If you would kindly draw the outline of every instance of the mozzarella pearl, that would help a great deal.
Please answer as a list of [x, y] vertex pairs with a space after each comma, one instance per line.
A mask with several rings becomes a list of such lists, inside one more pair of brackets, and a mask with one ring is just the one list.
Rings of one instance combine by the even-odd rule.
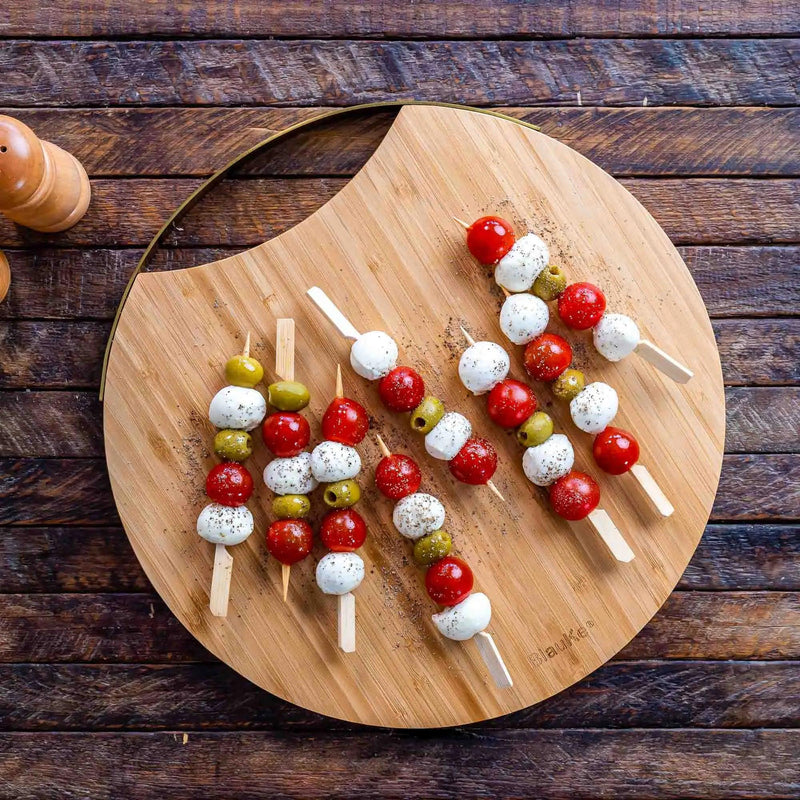
[[599, 353], [608, 360], [613, 362], [620, 361], [634, 351], [641, 339], [639, 330], [635, 322], [628, 316], [617, 313], [606, 313], [593, 329], [593, 338], [594, 344]]
[[320, 483], [331, 483], [354, 478], [359, 472], [361, 468], [361, 459], [358, 453], [353, 447], [340, 443], [326, 440], [315, 447], [311, 454], [311, 468], [314, 478]]
[[350, 355], [351, 366], [357, 374], [369, 380], [376, 380], [386, 375], [396, 366], [398, 355], [398, 347], [394, 340], [384, 332], [378, 331], [372, 331], [363, 334], [355, 341], [351, 348]]
[[279, 496], [293, 494], [305, 495], [314, 490], [319, 485], [312, 472], [310, 453], [304, 452], [289, 458], [276, 458], [268, 464], [263, 473], [264, 482], [270, 490]]
[[517, 240], [507, 254], [500, 260], [495, 269], [495, 281], [502, 287], [511, 292], [523, 292], [529, 290], [538, 276], [545, 268], [549, 260], [549, 251], [545, 242], [533, 233], [528, 233]]
[[393, 513], [393, 523], [400, 534], [409, 539], [416, 540], [427, 534], [442, 528], [445, 518], [445, 508], [437, 498], [425, 493], [414, 493], [401, 499], [395, 506]]
[[316, 579], [318, 586], [323, 593], [331, 595], [345, 595], [358, 587], [364, 578], [365, 568], [362, 558], [354, 552], [329, 552], [318, 563], [316, 569]]
[[504, 302], [500, 315], [500, 327], [507, 338], [514, 344], [523, 345], [528, 343], [545, 331], [549, 320], [549, 310], [547, 304], [541, 299], [529, 293], [511, 294]]
[[482, 631], [488, 626], [491, 619], [491, 604], [489, 598], [483, 593], [477, 592], [471, 594], [458, 604], [432, 616], [432, 620], [442, 635], [449, 639], [457, 641], [465, 641]]
[[210, 502], [201, 512], [197, 521], [197, 532], [200, 537], [215, 544], [223, 544], [232, 546], [242, 542], [253, 532], [254, 526], [253, 516], [246, 506], [232, 507]]
[[618, 409], [618, 394], [610, 385], [600, 382], [594, 382], [585, 387], [570, 403], [570, 411], [573, 421], [578, 428], [587, 433], [598, 434], [608, 426], [614, 418]]
[[432, 457], [446, 461], [452, 460], [462, 448], [470, 437], [472, 432], [471, 424], [467, 418], [456, 412], [447, 412], [436, 425], [425, 437], [424, 441], [426, 450]]
[[553, 434], [541, 444], [533, 447], [527, 448], [523, 456], [523, 470], [527, 478], [536, 485], [542, 487], [549, 485], [570, 472], [574, 463], [574, 450], [568, 438], [563, 434]]
[[510, 366], [509, 356], [501, 346], [493, 342], [487, 341], [479, 341], [467, 348], [463, 353], [460, 359], [458, 369], [460, 379], [467, 389], [477, 395], [490, 391], [493, 387], [507, 376]]
[[236, 386], [226, 386], [213, 397], [209, 407], [209, 419], [214, 426], [220, 429], [252, 430], [262, 422], [266, 414], [267, 407], [265, 399], [259, 391], [251, 388]]

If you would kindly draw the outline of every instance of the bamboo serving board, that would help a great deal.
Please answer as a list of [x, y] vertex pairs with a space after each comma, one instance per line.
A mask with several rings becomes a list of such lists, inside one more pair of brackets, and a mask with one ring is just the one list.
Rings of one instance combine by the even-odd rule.
[[[715, 495], [724, 448], [724, 396], [720, 363], [709, 319], [689, 272], [662, 230], [636, 200], [612, 178], [577, 153], [542, 134], [495, 116], [444, 107], [406, 106], [369, 162], [338, 195], [295, 228], [249, 251], [195, 269], [139, 275], [124, 307], [109, 358], [104, 411], [106, 453], [115, 500], [130, 541], [154, 587], [183, 624], [214, 654], [257, 685], [300, 706], [341, 719], [394, 727], [430, 727], [470, 723], [530, 706], [580, 680], [621, 650], [658, 610], [684, 570], [704, 529]], [[495, 689], [474, 643], [443, 640], [429, 620], [433, 610], [407, 544], [391, 526], [391, 503], [375, 491], [373, 476], [379, 453], [371, 435], [362, 445], [364, 497], [358, 507], [368, 525], [365, 579], [357, 591], [357, 651], [346, 655], [336, 647], [336, 601], [317, 590], [313, 571], [324, 547], [293, 568], [288, 604], [281, 601], [280, 567], [268, 557], [264, 539], [272, 496], [260, 478], [269, 457], [258, 434], [249, 467], [258, 487], [248, 505], [256, 518], [255, 534], [232, 550], [234, 567], [228, 618], [213, 618], [207, 606], [214, 547], [196, 536], [195, 520], [204, 503], [204, 477], [215, 462], [207, 410], [211, 397], [224, 384], [223, 363], [241, 347], [246, 330], [269, 381], [273, 380], [275, 323], [282, 316], [297, 320], [297, 378], [310, 386], [313, 441], [319, 441], [319, 420], [333, 393], [335, 364], [345, 365], [345, 392], [366, 406], [391, 449], [413, 455], [424, 468], [423, 488], [443, 499], [456, 552], [473, 566], [477, 587], [493, 600], [491, 631], [514, 680], [513, 689]], [[593, 280], [605, 290], [610, 308], [631, 314], [647, 337], [689, 366], [696, 375], [687, 385], [676, 385], [635, 356], [613, 365], [594, 352], [589, 336], [569, 331], [578, 364], [590, 378], [611, 382], [622, 398], [616, 425], [634, 431], [642, 445], [642, 458], [677, 509], [668, 520], [655, 515], [632, 476], [606, 476], [591, 459], [591, 438], [572, 426], [566, 405], [554, 403], [548, 387], [534, 383], [538, 398], [576, 446], [576, 468], [593, 473], [601, 485], [604, 504], [637, 555], [631, 564], [618, 564], [585, 523], [568, 524], [550, 513], [545, 494], [523, 478], [520, 446], [491, 424], [484, 399], [470, 397], [457, 378], [457, 359], [464, 346], [458, 326], [509, 347], [513, 376], [522, 377], [521, 350], [506, 343], [497, 324], [502, 297], [487, 271], [472, 260], [454, 216], [469, 220], [493, 211], [542, 236], [570, 280]], [[475, 431], [496, 443], [501, 460], [495, 479], [506, 504], [485, 488], [457, 484], [444, 464], [429, 458], [404, 417], [383, 410], [372, 385], [349, 370], [349, 347], [304, 295], [312, 284], [323, 288], [361, 331], [383, 328], [399, 341], [402, 362], [420, 368], [429, 391], [472, 420]], [[323, 506], [319, 490], [312, 498], [319, 518]]]

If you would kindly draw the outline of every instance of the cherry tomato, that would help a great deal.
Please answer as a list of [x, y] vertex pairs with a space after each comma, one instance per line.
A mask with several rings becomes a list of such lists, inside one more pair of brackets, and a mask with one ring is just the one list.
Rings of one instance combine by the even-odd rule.
[[533, 378], [543, 381], [552, 381], [567, 369], [572, 360], [572, 351], [568, 341], [555, 334], [545, 333], [537, 337], [527, 345], [524, 354], [524, 364], [527, 371]]
[[634, 436], [628, 432], [621, 429], [609, 426], [596, 436], [593, 446], [593, 455], [598, 466], [606, 472], [615, 475], [619, 475], [625, 473], [638, 461], [640, 450], [638, 443]]
[[472, 571], [468, 564], [459, 558], [447, 556], [434, 564], [427, 570], [425, 577], [425, 585], [431, 599], [439, 605], [448, 606], [455, 605], [468, 596], [472, 589], [474, 580]]
[[606, 307], [606, 298], [600, 289], [592, 284], [583, 282], [568, 285], [558, 299], [558, 313], [565, 324], [571, 328], [579, 330], [583, 330], [593, 327], [602, 317]]
[[272, 413], [265, 419], [262, 429], [262, 433], [265, 444], [276, 457], [291, 457], [300, 453], [308, 444], [310, 440], [310, 428], [306, 419], [301, 415], [295, 412], [281, 412]]
[[354, 551], [364, 544], [367, 533], [366, 526], [361, 516], [351, 508], [329, 512], [323, 519], [320, 530], [321, 540], [330, 551], [337, 552]]
[[452, 474], [456, 479], [464, 483], [475, 485], [486, 484], [492, 477], [497, 467], [498, 457], [495, 448], [488, 440], [481, 438], [470, 438], [456, 455], [449, 463], [449, 467]]
[[598, 484], [589, 475], [576, 471], [572, 471], [551, 485], [549, 492], [551, 503], [555, 512], [567, 520], [574, 521], [583, 519], [598, 506], [600, 498], [600, 490]]
[[506, 255], [516, 241], [512, 226], [503, 219], [493, 216], [486, 216], [478, 219], [467, 229], [467, 246], [474, 257], [481, 263], [485, 265], [495, 264]]
[[497, 424], [505, 428], [517, 427], [534, 413], [537, 407], [537, 400], [532, 390], [527, 385], [512, 379], [505, 379], [493, 387], [487, 398], [487, 408], [490, 418]]
[[394, 500], [398, 500], [417, 491], [421, 483], [421, 472], [415, 461], [408, 456], [397, 454], [393, 454], [383, 458], [379, 463], [376, 469], [376, 483], [379, 490], [387, 497]]
[[267, 532], [267, 547], [270, 554], [282, 564], [290, 565], [298, 562], [307, 556], [311, 551], [313, 543], [313, 532], [309, 523], [302, 519], [287, 519], [275, 521], [271, 524]]
[[357, 402], [348, 398], [335, 398], [328, 406], [322, 420], [322, 431], [324, 439], [354, 446], [363, 440], [369, 428], [369, 418], [365, 409]]
[[395, 368], [380, 380], [378, 388], [380, 397], [385, 406], [391, 410], [399, 412], [413, 411], [420, 403], [424, 397], [425, 389], [424, 381], [420, 375], [410, 367], [400, 366]]
[[212, 501], [227, 506], [240, 506], [247, 502], [253, 491], [253, 480], [248, 470], [243, 466], [235, 462], [226, 462], [215, 466], [208, 474], [206, 482], [206, 493]]

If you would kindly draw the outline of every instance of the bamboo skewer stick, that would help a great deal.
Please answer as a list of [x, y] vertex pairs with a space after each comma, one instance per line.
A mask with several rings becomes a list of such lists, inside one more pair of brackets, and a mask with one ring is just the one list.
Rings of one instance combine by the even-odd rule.
[[[282, 380], [293, 381], [295, 377], [295, 323], [293, 318], [281, 318], [277, 320], [276, 333], [276, 344], [275, 367], [277, 376]], [[283, 597], [283, 601], [287, 602], [291, 570], [291, 565], [281, 563], [281, 570]]]

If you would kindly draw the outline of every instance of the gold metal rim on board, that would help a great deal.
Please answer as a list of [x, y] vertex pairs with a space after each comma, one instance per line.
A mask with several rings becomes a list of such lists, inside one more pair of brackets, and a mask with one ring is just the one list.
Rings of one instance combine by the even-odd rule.
[[147, 266], [156, 250], [171, 227], [207, 193], [240, 164], [257, 153], [300, 129], [307, 128], [326, 120], [352, 113], [368, 110], [399, 108], [408, 105], [434, 106], [467, 110], [504, 119], [530, 129], [539, 130], [539, 126], [526, 122], [496, 111], [453, 103], [409, 100], [370, 103], [329, 110], [311, 118], [295, 124], [273, 134], [240, 154], [203, 182], [171, 215], [149, 243], [132, 274], [126, 286], [116, 311], [105, 349], [101, 375], [99, 398], [103, 400], [109, 359], [114, 338], [121, 314], [136, 278]]

